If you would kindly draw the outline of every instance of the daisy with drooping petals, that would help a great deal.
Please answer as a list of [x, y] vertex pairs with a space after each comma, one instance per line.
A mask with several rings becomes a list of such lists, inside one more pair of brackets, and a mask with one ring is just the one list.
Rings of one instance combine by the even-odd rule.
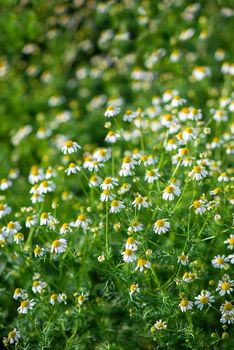
[[118, 200], [113, 200], [111, 203], [110, 213], [118, 213], [121, 209], [125, 208], [125, 206], [123, 202]]
[[179, 304], [180, 305], [178, 305], [181, 311], [184, 312], [185, 312], [192, 309], [193, 307], [193, 302], [188, 300], [185, 298], [183, 298]]
[[110, 177], [106, 177], [103, 182], [100, 186], [102, 190], [109, 190], [113, 188], [118, 185], [118, 179], [116, 178]]
[[66, 141], [64, 146], [63, 146], [61, 150], [65, 155], [68, 154], [72, 154], [76, 152], [80, 147], [81, 149], [81, 146], [76, 142], [69, 140], [67, 141]]
[[154, 223], [153, 228], [154, 232], [160, 235], [162, 233], [164, 233], [168, 231], [170, 227], [170, 223], [166, 220], [168, 219], [159, 219]]
[[56, 239], [58, 240], [53, 241], [51, 248], [51, 253], [55, 253], [60, 254], [66, 251], [67, 247], [67, 243], [66, 239], [60, 238], [61, 239]]
[[153, 169], [151, 170], [147, 170], [145, 174], [145, 181], [149, 183], [154, 183], [154, 181], [158, 180], [160, 176], [158, 169]]
[[93, 221], [85, 216], [87, 215], [81, 214], [79, 216], [78, 214], [76, 221], [71, 223], [70, 225], [76, 227], [80, 227], [84, 230], [87, 230], [88, 227], [92, 222]]
[[137, 260], [137, 256], [135, 255], [134, 251], [130, 249], [126, 249], [125, 251], [121, 253], [123, 259], [126, 263], [130, 263], [135, 261]]
[[8, 333], [8, 335], [7, 340], [9, 344], [13, 344], [18, 342], [20, 340], [21, 336], [20, 332], [15, 328], [13, 330]]
[[103, 191], [100, 198], [101, 201], [106, 201], [113, 200], [114, 197], [110, 190], [107, 190], [107, 189]]
[[181, 191], [178, 186], [171, 184], [167, 186], [163, 191], [163, 193], [162, 197], [165, 201], [166, 200], [172, 201], [175, 197], [175, 196], [179, 196], [181, 193]]
[[150, 262], [145, 259], [141, 258], [139, 258], [137, 262], [137, 266], [135, 270], [138, 270], [138, 268], [141, 273], [144, 269], [149, 269], [151, 265]]
[[183, 253], [177, 257], [177, 263], [182, 263], [180, 264], [184, 266], [188, 265], [189, 261], [188, 260], [188, 255], [187, 255]]
[[109, 105], [106, 110], [104, 114], [104, 116], [109, 118], [112, 117], [113, 117], [119, 114], [120, 109], [118, 107], [111, 105]]
[[34, 306], [36, 303], [33, 298], [32, 300], [26, 299], [28, 300], [23, 300], [21, 303], [19, 308], [17, 309], [18, 313], [22, 314], [26, 314], [27, 313], [31, 310], [32, 310]]
[[6, 204], [0, 203], [0, 219], [1, 219], [5, 216], [11, 212], [11, 207], [10, 207]]
[[140, 242], [135, 240], [133, 237], [128, 237], [127, 241], [125, 245], [125, 248], [134, 251], [138, 250], [138, 245]]
[[19, 298], [23, 299], [27, 299], [28, 298], [28, 294], [27, 294], [26, 290], [25, 290], [21, 288], [16, 288], [14, 292], [13, 299], [17, 300]]
[[71, 174], [75, 174], [77, 173], [81, 170], [79, 166], [78, 166], [74, 163], [73, 162], [69, 164], [69, 166], [65, 171], [65, 172], [69, 177]]
[[189, 174], [190, 178], [191, 176], [193, 180], [199, 181], [206, 177], [208, 174], [207, 170], [204, 167], [200, 166], [194, 166], [192, 171]]
[[206, 207], [204, 205], [204, 201], [200, 200], [195, 200], [191, 206], [190, 207], [190, 208], [194, 207], [195, 208], [195, 212], [198, 216], [198, 214], [202, 215], [206, 210]]
[[139, 290], [138, 284], [132, 284], [129, 288], [129, 293], [130, 297], [135, 293], [139, 293], [140, 289]]
[[231, 234], [229, 238], [223, 242], [226, 244], [227, 244], [227, 248], [231, 250], [234, 248], [234, 234]]

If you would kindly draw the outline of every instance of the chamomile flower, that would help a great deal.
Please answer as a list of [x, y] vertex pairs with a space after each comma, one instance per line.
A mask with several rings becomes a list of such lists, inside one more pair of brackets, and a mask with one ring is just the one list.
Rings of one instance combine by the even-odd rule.
[[139, 232], [143, 230], [143, 224], [141, 223], [136, 219], [134, 219], [131, 223], [129, 227], [128, 228], [128, 233], [132, 234], [130, 233], [134, 232]]
[[113, 131], [109, 131], [105, 138], [105, 141], [112, 144], [116, 143], [119, 138], [120, 140], [120, 135], [117, 133]]
[[100, 176], [94, 175], [90, 177], [89, 183], [89, 187], [97, 187], [99, 186], [101, 182], [101, 178], [99, 177]]
[[211, 71], [209, 67], [202, 66], [198, 66], [193, 69], [192, 75], [195, 80], [200, 81], [207, 77], [209, 77], [211, 75]]
[[125, 156], [123, 159], [122, 165], [119, 174], [121, 177], [124, 176], [130, 176], [132, 175], [132, 171], [137, 163], [138, 162], [129, 156]]
[[121, 253], [123, 259], [126, 263], [130, 263], [135, 261], [137, 260], [137, 256], [135, 255], [134, 251], [130, 249], [126, 249], [125, 251]]
[[145, 174], [145, 181], [149, 183], [154, 183], [154, 181], [158, 180], [160, 176], [158, 169], [153, 169], [151, 170], [147, 170]]
[[5, 178], [1, 180], [0, 183], [0, 190], [4, 191], [11, 187], [12, 185], [12, 181], [9, 179]]
[[61, 238], [59, 239], [54, 240], [51, 246], [51, 253], [55, 253], [60, 254], [66, 251], [67, 247], [67, 243], [66, 239]]
[[106, 201], [113, 200], [114, 196], [111, 192], [111, 191], [107, 189], [103, 191], [100, 198], [101, 201]]
[[69, 177], [71, 174], [75, 174], [77, 173], [81, 170], [79, 166], [72, 162], [73, 163], [70, 163], [68, 168], [65, 170], [65, 172]]
[[232, 302], [225, 300], [225, 303], [220, 307], [220, 311], [224, 314], [230, 314], [228, 315], [232, 314], [234, 317], [234, 304], [233, 306]]
[[52, 181], [49, 181], [45, 180], [39, 185], [38, 189], [38, 193], [41, 195], [52, 192], [55, 190], [56, 186]]
[[92, 222], [92, 220], [88, 218], [85, 214], [80, 214], [79, 216], [78, 214], [76, 221], [71, 223], [71, 226], [76, 227], [81, 227], [83, 230], [87, 230], [89, 226]]
[[177, 257], [177, 263], [181, 263], [180, 264], [185, 266], [188, 265], [189, 261], [188, 255], [187, 255], [183, 253]]
[[181, 193], [181, 191], [178, 186], [171, 184], [167, 186], [163, 191], [163, 193], [162, 197], [165, 201], [166, 200], [172, 201], [175, 197], [175, 196], [179, 196]]
[[7, 340], [9, 344], [13, 344], [18, 342], [20, 340], [21, 336], [20, 332], [15, 328], [13, 330], [8, 333], [8, 335]]
[[233, 324], [234, 322], [234, 314], [230, 314], [224, 313], [226, 314], [222, 314], [222, 316], [220, 320], [220, 322], [226, 324], [224, 323]]
[[202, 290], [200, 294], [196, 297], [195, 296], [195, 301], [194, 303], [200, 311], [201, 310], [202, 310], [205, 305], [211, 306], [211, 303], [215, 302], [214, 298], [210, 292], [206, 290]]
[[111, 150], [110, 148], [106, 148], [103, 147], [96, 149], [94, 153], [93, 154], [94, 161], [95, 160], [99, 162], [108, 162], [106, 161], [110, 160], [111, 156]]
[[202, 215], [205, 211], [206, 213], [206, 208], [204, 204], [204, 201], [202, 200], [195, 200], [191, 206], [189, 207], [192, 208], [192, 207], [195, 208], [195, 214], [200, 215]]
[[193, 302], [188, 300], [185, 298], [183, 298], [179, 304], [180, 305], [178, 305], [181, 311], [184, 312], [185, 312], [192, 309], [193, 307]]
[[118, 191], [118, 194], [121, 195], [125, 194], [126, 193], [130, 190], [131, 186], [130, 184], [126, 183], [124, 183]]
[[132, 284], [129, 288], [129, 293], [130, 297], [135, 293], [139, 293], [140, 291], [139, 286], [138, 288], [138, 284]]
[[67, 140], [61, 150], [63, 154], [67, 155], [68, 154], [72, 154], [78, 151], [81, 147], [77, 142], [70, 140], [68, 140], [68, 142]]
[[23, 300], [20, 305], [20, 306], [17, 310], [19, 314], [26, 314], [31, 310], [32, 310], [34, 306], [36, 303], [33, 298], [32, 300], [26, 299], [28, 300]]
[[2, 219], [2, 218], [10, 213], [12, 209], [7, 204], [1, 203], [0, 204], [0, 219]]
[[230, 294], [233, 290], [234, 285], [234, 281], [230, 279], [231, 278], [227, 275], [224, 275], [222, 278], [222, 280], [219, 280], [217, 289], [215, 290], [218, 291], [221, 296], [224, 296], [226, 294]]
[[108, 105], [110, 106], [107, 106], [107, 108], [104, 114], [104, 116], [109, 118], [112, 117], [113, 117], [119, 114], [120, 110], [120, 108], [112, 105]]
[[89, 162], [88, 170], [90, 171], [94, 171], [98, 172], [100, 168], [104, 167], [103, 163], [100, 162], [96, 160], [93, 160]]
[[139, 270], [141, 272], [145, 269], [149, 269], [151, 265], [150, 262], [145, 259], [141, 258], [139, 258], [137, 262], [137, 265], [135, 270]]
[[183, 130], [182, 135], [182, 140], [183, 138], [184, 142], [188, 143], [186, 142], [191, 141], [195, 139], [196, 139], [197, 136], [196, 135], [195, 130], [191, 127], [187, 127]]
[[42, 293], [44, 288], [45, 288], [47, 284], [44, 282], [38, 280], [34, 280], [36, 281], [33, 281], [32, 290], [34, 293], [38, 293], [40, 294]]
[[228, 182], [229, 180], [229, 178], [225, 172], [223, 172], [223, 174], [222, 172], [218, 178], [218, 182], [223, 182], [221, 181], [225, 182]]
[[118, 179], [116, 178], [110, 177], [106, 177], [103, 182], [100, 186], [102, 190], [108, 190], [112, 189], [116, 186], [118, 185]]
[[194, 166], [192, 171], [189, 174], [190, 178], [191, 176], [193, 180], [199, 181], [206, 177], [208, 174], [207, 170], [204, 167], [200, 166]]
[[70, 233], [72, 231], [71, 224], [67, 223], [64, 223], [60, 228], [59, 232], [62, 236], [62, 234]]
[[14, 292], [13, 299], [18, 300], [18, 298], [25, 299], [29, 298], [28, 297], [27, 291], [21, 288], [16, 288]]
[[48, 225], [50, 221], [56, 220], [55, 219], [50, 213], [44, 212], [43, 212], [40, 217], [40, 225]]
[[170, 228], [170, 224], [167, 219], [159, 219], [154, 223], [153, 228], [154, 232], [160, 235], [162, 233], [166, 233], [169, 229]]
[[215, 255], [211, 262], [213, 266], [213, 267], [222, 269], [226, 267], [226, 263], [227, 259], [225, 256], [226, 255], [217, 255], [216, 257]]
[[165, 322], [160, 319], [161, 320], [156, 321], [156, 322], [153, 327], [158, 331], [164, 330], [168, 327], [167, 326], [166, 322]]
[[59, 293], [57, 297], [57, 301], [60, 303], [62, 303], [67, 304], [67, 300], [66, 302], [67, 298], [67, 295], [64, 293]]
[[28, 228], [30, 228], [36, 225], [37, 223], [37, 219], [36, 215], [31, 215], [26, 218], [25, 226]]
[[182, 280], [187, 283], [194, 281], [197, 277], [196, 273], [192, 272], [185, 272], [183, 275]]
[[6, 225], [8, 226], [3, 227], [3, 231], [4, 235], [8, 236], [9, 235], [13, 235], [17, 233], [21, 228], [21, 224], [20, 226], [19, 222], [15, 221], [11, 221]]
[[24, 234], [20, 232], [18, 232], [14, 234], [14, 242], [18, 244], [24, 241]]
[[43, 169], [40, 168], [36, 165], [35, 165], [31, 167], [31, 169], [28, 179], [30, 183], [31, 184], [33, 185], [43, 180], [45, 176], [44, 173]]
[[223, 242], [226, 244], [227, 244], [227, 248], [231, 250], [233, 250], [234, 248], [234, 234], [231, 234], [229, 238]]
[[210, 195], [212, 195], [216, 196], [220, 194], [221, 192], [222, 194], [222, 189], [218, 187], [214, 189], [215, 190], [210, 191]]
[[123, 116], [123, 120], [125, 121], [132, 122], [134, 118], [135, 119], [137, 116], [137, 112], [131, 111], [133, 110], [128, 109], [128, 111], [127, 109]]
[[36, 247], [34, 249], [34, 256], [37, 257], [42, 257], [45, 253], [45, 249], [43, 247], [39, 247], [37, 244]]
[[118, 213], [121, 209], [125, 208], [125, 206], [123, 202], [118, 200], [113, 200], [111, 203], [110, 213]]
[[56, 293], [52, 293], [54, 294], [51, 294], [50, 299], [50, 304], [53, 305], [54, 305], [57, 300], [58, 302], [58, 295]]
[[134, 251], [138, 250], [138, 245], [140, 242], [135, 240], [133, 237], [128, 237], [127, 241], [125, 245], [125, 248]]

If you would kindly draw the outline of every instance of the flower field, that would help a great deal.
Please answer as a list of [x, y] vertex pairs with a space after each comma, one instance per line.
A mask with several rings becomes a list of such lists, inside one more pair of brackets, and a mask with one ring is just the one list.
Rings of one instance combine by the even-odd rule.
[[160, 349], [229, 350], [233, 345], [234, 303], [233, 249], [234, 245], [234, 156], [234, 45], [233, 41], [234, 11], [231, 1], [139, 0], [49, 0], [7, 0], [1, 2], [0, 86], [0, 163], [0, 328], [2, 348], [25, 350], [123, 350], [127, 349], [146, 350]]

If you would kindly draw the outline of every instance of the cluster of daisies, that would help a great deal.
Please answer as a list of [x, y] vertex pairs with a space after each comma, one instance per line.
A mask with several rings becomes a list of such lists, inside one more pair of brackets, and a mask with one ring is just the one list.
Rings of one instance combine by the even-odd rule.
[[[105, 140], [108, 146], [94, 149], [93, 152], [82, 152], [82, 148], [76, 141], [66, 140], [61, 148], [64, 166], [55, 169], [51, 167], [45, 169], [36, 165], [32, 165], [28, 178], [32, 207], [22, 208], [23, 220], [7, 219], [13, 213], [13, 209], [5, 202], [0, 202], [0, 218], [5, 223], [0, 232], [0, 241], [2, 246], [9, 244], [25, 245], [33, 248], [34, 258], [58, 258], [60, 254], [68, 254], [70, 237], [80, 231], [85, 235], [97, 225], [90, 210], [84, 210], [66, 222], [62, 222], [56, 214], [58, 203], [53, 200], [52, 207], [54, 214], [43, 210], [43, 204], [58, 188], [57, 179], [63, 170], [65, 177], [81, 176], [82, 181], [85, 185], [84, 194], [91, 193], [91, 197], [105, 204], [105, 241], [102, 254], [96, 258], [101, 263], [110, 258], [111, 241], [109, 231], [111, 222], [116, 232], [122, 227], [121, 219], [127, 215], [128, 224], [125, 229], [128, 237], [122, 242], [123, 250], [119, 255], [123, 262], [131, 267], [131, 271], [152, 273], [157, 284], [160, 288], [160, 282], [157, 278], [150, 257], [154, 255], [153, 246], [146, 250], [143, 235], [146, 230], [153, 233], [156, 241], [167, 238], [173, 228], [172, 216], [183, 202], [183, 196], [190, 192], [190, 203], [185, 209], [188, 216], [195, 214], [198, 218], [212, 212], [215, 221], [220, 221], [221, 217], [218, 211], [224, 199], [233, 205], [234, 199], [226, 190], [232, 180], [232, 174], [220, 160], [216, 161], [214, 156], [216, 148], [222, 147], [228, 156], [233, 153], [232, 142], [234, 131], [233, 125], [220, 139], [210, 139], [211, 129], [204, 124], [201, 110], [186, 105], [187, 101], [175, 90], [166, 90], [161, 97], [153, 97], [151, 106], [145, 109], [127, 110], [122, 113], [120, 105], [112, 103], [108, 105], [104, 114], [107, 119], [105, 126], [108, 130]], [[221, 317], [219, 322], [230, 324], [234, 322], [234, 306], [228, 298], [233, 291], [234, 281], [225, 273], [217, 283], [216, 292], [225, 299], [220, 307]], [[194, 301], [189, 300], [186, 295], [182, 293], [178, 306], [181, 312], [190, 312], [195, 306], [202, 311], [205, 306], [213, 307], [216, 298], [209, 290], [202, 290], [198, 295], [194, 295]], [[174, 280], [178, 284], [188, 284], [199, 278], [196, 271], [192, 270], [185, 271], [180, 278], [180, 268], [192, 266], [189, 256], [187, 240], [176, 261], [180, 266]], [[35, 298], [30, 299], [26, 290], [17, 287], [12, 298], [21, 300], [18, 310], [18, 314], [25, 314], [31, 311], [38, 302]], [[226, 121], [229, 117], [231, 101], [222, 96], [218, 109], [212, 112], [214, 116], [211, 120], [216, 125]], [[214, 268], [227, 269], [234, 261], [233, 254], [215, 256], [211, 262]], [[47, 287], [47, 283], [41, 280], [38, 274], [33, 278], [32, 293], [43, 295]], [[1, 190], [5, 191], [13, 185], [13, 180], [19, 178], [18, 170], [12, 169], [7, 179], [2, 180]], [[37, 232], [39, 227], [53, 233], [52, 238], [56, 234], [57, 238], [42, 245]], [[48, 300], [50, 304], [67, 303], [67, 293], [52, 293]], [[4, 341], [10, 343], [17, 342], [20, 338], [20, 332], [15, 328]], [[199, 190], [207, 179], [218, 186], [198, 195]], [[136, 282], [129, 287], [129, 294], [132, 301], [135, 293], [140, 293], [140, 284]], [[234, 248], [234, 234], [230, 235], [224, 242], [230, 251]], [[153, 326], [155, 330], [167, 329], [167, 322], [160, 320]], [[82, 294], [78, 296], [78, 305], [82, 305], [87, 296]], [[124, 144], [126, 148], [121, 156], [115, 153]], [[157, 144], [152, 143], [152, 133], [156, 135]], [[145, 223], [144, 211], [151, 214]], [[69, 197], [68, 192], [62, 192], [61, 197]], [[201, 240], [202, 229], [196, 239]], [[196, 189], [192, 196], [191, 188]], [[142, 146], [135, 147], [136, 142]], [[23, 233], [26, 229], [30, 233]]]

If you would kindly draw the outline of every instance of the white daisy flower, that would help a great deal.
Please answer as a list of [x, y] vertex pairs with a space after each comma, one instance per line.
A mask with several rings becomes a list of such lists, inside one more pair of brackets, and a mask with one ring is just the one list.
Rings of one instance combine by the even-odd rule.
[[153, 228], [154, 232], [160, 235], [162, 233], [164, 233], [168, 231], [170, 227], [170, 223], [166, 220], [168, 219], [159, 219], [154, 223]]
[[12, 209], [7, 204], [1, 203], [0, 204], [0, 219], [2, 219], [2, 218], [10, 213]]
[[170, 185], [166, 187], [163, 191], [163, 193], [162, 197], [165, 201], [166, 200], [172, 201], [175, 197], [175, 196], [179, 196], [181, 193], [181, 191], [178, 186], [171, 184]]
[[77, 173], [81, 170], [79, 166], [72, 162], [73, 163], [70, 163], [68, 168], [65, 170], [65, 172], [69, 177], [71, 174], [75, 174]]
[[120, 110], [120, 108], [112, 105], [109, 105], [106, 110], [104, 114], [104, 116], [109, 118], [112, 117], [113, 117], [119, 114]]
[[116, 178], [110, 177], [106, 177], [103, 182], [100, 186], [102, 190], [109, 190], [113, 188], [118, 185], [118, 179]]
[[38, 189], [38, 193], [41, 195], [51, 192], [53, 192], [55, 190], [56, 186], [52, 181], [49, 181], [45, 180], [39, 185]]
[[213, 267], [222, 269], [226, 267], [226, 263], [227, 259], [225, 256], [225, 255], [218, 255], [214, 257], [211, 262], [213, 266]]
[[225, 182], [228, 182], [229, 180], [229, 178], [225, 172], [223, 172], [223, 174], [222, 172], [218, 178], [218, 182], [223, 182], [221, 181]]
[[196, 139], [197, 136], [196, 135], [195, 130], [191, 127], [186, 127], [182, 133], [182, 140], [183, 138], [184, 142], [188, 143], [186, 142], [191, 141], [195, 139]]
[[225, 303], [220, 307], [220, 311], [224, 314], [229, 314], [234, 315], [234, 304], [233, 306], [232, 302], [225, 300]]
[[190, 207], [190, 208], [194, 207], [195, 209], [195, 213], [198, 215], [202, 215], [205, 211], [206, 213], [206, 207], [204, 205], [204, 201], [200, 200], [195, 200], [191, 206]]
[[180, 264], [184, 266], [188, 265], [189, 261], [188, 255], [187, 255], [182, 252], [182, 254], [177, 257], [177, 263], [182, 263]]
[[139, 293], [140, 291], [139, 286], [138, 288], [138, 284], [132, 284], [129, 288], [129, 293], [130, 297], [135, 293]]
[[13, 330], [8, 333], [8, 335], [7, 340], [9, 344], [13, 344], [18, 342], [20, 340], [21, 336], [20, 332], [15, 328]]
[[178, 305], [181, 311], [184, 312], [185, 312], [192, 309], [193, 307], [193, 302], [188, 300], [185, 298], [183, 298], [179, 304], [180, 305]]
[[202, 290], [200, 294], [196, 297], [195, 298], [196, 301], [193, 303], [199, 308], [197, 309], [202, 310], [205, 305], [211, 306], [211, 303], [215, 302], [214, 298], [210, 292], [206, 290]]
[[198, 66], [193, 69], [192, 75], [195, 80], [200, 81], [207, 77], [209, 77], [211, 75], [211, 71], [209, 67], [202, 66]]
[[84, 230], [87, 230], [89, 226], [92, 222], [93, 221], [85, 216], [87, 215], [81, 214], [79, 216], [78, 214], [76, 221], [71, 223], [70, 225], [74, 227], [80, 227]]
[[151, 265], [150, 262], [145, 259], [141, 258], [139, 258], [137, 262], [137, 266], [135, 270], [138, 270], [138, 268], [141, 273], [144, 269], [149, 269]]
[[67, 243], [66, 239], [60, 238], [61, 239], [54, 240], [51, 246], [51, 253], [56, 253], [60, 254], [66, 251], [67, 247]]
[[100, 200], [102, 201], [106, 201], [113, 200], [114, 197], [110, 190], [104, 190], [101, 195]]
[[4, 235], [8, 236], [9, 235], [13, 235], [20, 231], [21, 227], [22, 226], [18, 223], [20, 222], [14, 221], [16, 222], [11, 221], [6, 225], [8, 226], [3, 227], [3, 231]]
[[120, 135], [117, 133], [113, 131], [109, 131], [105, 138], [105, 141], [112, 144], [116, 143], [119, 138], [120, 140]]
[[72, 225], [68, 223], [64, 223], [60, 228], [60, 229], [59, 233], [61, 234], [65, 234], [69, 232], [72, 232], [72, 229], [70, 225]]
[[227, 244], [227, 248], [231, 250], [233, 250], [234, 246], [234, 234], [231, 234], [229, 238], [223, 242], [226, 244]]
[[46, 283], [41, 281], [36, 280], [34, 281], [33, 282], [32, 290], [34, 293], [38, 293], [40, 294], [42, 293], [44, 288], [45, 288], [47, 284]]
[[144, 178], [146, 182], [150, 183], [154, 183], [154, 181], [158, 180], [160, 176], [158, 169], [154, 169], [150, 170], [147, 170], [145, 174], [145, 178]]
[[34, 256], [37, 257], [42, 257], [44, 255], [45, 251], [45, 250], [42, 246], [42, 248], [37, 245], [36, 246], [34, 249]]
[[218, 291], [221, 296], [224, 296], [226, 294], [230, 294], [233, 290], [234, 285], [234, 281], [230, 279], [231, 278], [227, 275], [224, 275], [222, 278], [222, 280], [219, 280], [217, 289], [215, 290]]
[[21, 303], [19, 308], [17, 309], [18, 313], [22, 314], [26, 314], [31, 310], [32, 310], [34, 306], [36, 303], [33, 298], [32, 300], [26, 299], [28, 300], [23, 300]]
[[69, 140], [67, 141], [66, 141], [64, 146], [63, 146], [61, 150], [65, 155], [68, 154], [72, 154], [76, 152], [78, 152], [76, 151], [82, 147], [76, 142]]
[[4, 191], [11, 187], [12, 185], [12, 181], [8, 179], [5, 178], [1, 180], [0, 183], [0, 190]]
[[127, 241], [125, 245], [126, 250], [128, 249], [133, 251], [137, 251], [138, 249], [138, 244], [140, 244], [140, 242], [135, 240], [133, 237], [128, 237]]
[[116, 213], [120, 211], [121, 209], [125, 208], [125, 206], [123, 202], [118, 200], [113, 200], [111, 203], [110, 213]]
[[125, 251], [121, 253], [123, 259], [126, 263], [130, 263], [135, 261], [137, 260], [137, 256], [135, 255], [134, 251], [130, 249], [126, 249]]
[[16, 288], [14, 292], [13, 299], [18, 300], [18, 298], [25, 299], [29, 298], [28, 297], [27, 291], [21, 288]]
[[207, 170], [204, 167], [200, 166], [194, 166], [192, 171], [189, 174], [190, 178], [191, 176], [193, 180], [199, 181], [206, 177], [208, 174]]
[[28, 216], [26, 219], [25, 226], [28, 228], [30, 228], [36, 225], [37, 223], [37, 216], [35, 215], [31, 215], [33, 216]]
[[97, 187], [99, 186], [101, 182], [101, 178], [99, 177], [100, 176], [94, 175], [90, 177], [89, 183], [89, 187]]
[[167, 328], [167, 325], [165, 321], [164, 323], [161, 319], [155, 322], [157, 323], [154, 324], [154, 328], [158, 331], [159, 331], [163, 330]]

